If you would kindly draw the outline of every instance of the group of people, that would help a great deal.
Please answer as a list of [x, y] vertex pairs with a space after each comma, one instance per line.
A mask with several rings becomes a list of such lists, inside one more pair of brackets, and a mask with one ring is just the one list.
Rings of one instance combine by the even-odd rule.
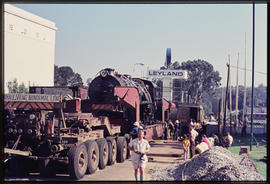
[[229, 132], [219, 138], [216, 134], [212, 133], [210, 137], [208, 137], [202, 132], [203, 131], [199, 132], [194, 128], [194, 125], [190, 125], [189, 127], [189, 131], [188, 133], [184, 135], [184, 139], [183, 139], [182, 143], [184, 150], [184, 159], [192, 158], [197, 154], [199, 154], [209, 149], [214, 146], [221, 146], [227, 148], [231, 146], [233, 142], [233, 138], [230, 134]]
[[[224, 136], [220, 137], [213, 133], [212, 132], [211, 137], [207, 137], [205, 132], [201, 130], [202, 128], [195, 124], [190, 124], [188, 127], [188, 133], [184, 132], [182, 143], [184, 150], [184, 160], [192, 158], [197, 154], [199, 154], [209, 149], [214, 146], [222, 146], [227, 148], [231, 146], [233, 141], [233, 138], [228, 131]], [[130, 133], [132, 137], [132, 141], [129, 143], [128, 148], [131, 152], [131, 158], [134, 169], [134, 175], [137, 182], [138, 180], [138, 170], [140, 174], [140, 180], [143, 181], [144, 169], [148, 161], [146, 153], [150, 151], [150, 145], [147, 140], [144, 139], [145, 131], [143, 127], [139, 122], [135, 122], [133, 128]], [[171, 128], [168, 134], [176, 139], [181, 135], [181, 128], [180, 123], [176, 121], [176, 125], [172, 126], [177, 130]], [[169, 121], [168, 125], [173, 124], [173, 123]], [[165, 126], [168, 128], [170, 126]], [[171, 134], [169, 133], [174, 132]]]
[[184, 135], [188, 134], [189, 132], [189, 127], [190, 125], [194, 127], [195, 130], [201, 134], [206, 134], [206, 131], [207, 125], [205, 122], [199, 123], [201, 122], [196, 122], [195, 120], [191, 119], [190, 122], [181, 122], [178, 120], [174, 121], [170, 120], [169, 121], [164, 123], [164, 138], [165, 140], [170, 139], [176, 140], [183, 139]]

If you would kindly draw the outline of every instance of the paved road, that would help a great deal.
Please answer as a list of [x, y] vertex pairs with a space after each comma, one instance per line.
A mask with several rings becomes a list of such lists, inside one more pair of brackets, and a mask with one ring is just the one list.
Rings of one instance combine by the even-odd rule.
[[[160, 140], [156, 140], [151, 143], [151, 150], [148, 155], [149, 161], [147, 167], [145, 171], [145, 175], [144, 180], [151, 180], [151, 171], [157, 167], [165, 167], [178, 161], [183, 158], [183, 150], [178, 141], [166, 140], [168, 141]], [[111, 166], [107, 166], [105, 169], [96, 171], [93, 175], [86, 175], [79, 181], [134, 181], [133, 167], [130, 158], [123, 163], [117, 163]], [[5, 181], [71, 181], [70, 177], [66, 174], [59, 174], [54, 178], [43, 178], [39, 177], [38, 173], [31, 173], [30, 177], [22, 178], [5, 178]]]

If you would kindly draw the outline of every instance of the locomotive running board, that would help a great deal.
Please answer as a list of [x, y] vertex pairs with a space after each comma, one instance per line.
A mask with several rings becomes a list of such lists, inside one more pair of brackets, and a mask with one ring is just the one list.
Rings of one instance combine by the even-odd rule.
[[30, 156], [31, 154], [31, 152], [27, 151], [23, 151], [10, 149], [8, 148], [4, 148], [4, 153], [13, 154], [24, 156]]

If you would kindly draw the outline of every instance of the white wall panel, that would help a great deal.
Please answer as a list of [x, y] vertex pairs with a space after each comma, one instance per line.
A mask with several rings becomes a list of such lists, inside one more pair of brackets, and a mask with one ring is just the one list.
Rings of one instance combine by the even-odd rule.
[[56, 28], [54, 23], [30, 13], [5, 3], [4, 22], [4, 66], [5, 92], [7, 92], [7, 88], [6, 83], [16, 77], [19, 83], [23, 82], [27, 87], [29, 83], [37, 85], [44, 85], [53, 86], [54, 76], [55, 41], [55, 36]]

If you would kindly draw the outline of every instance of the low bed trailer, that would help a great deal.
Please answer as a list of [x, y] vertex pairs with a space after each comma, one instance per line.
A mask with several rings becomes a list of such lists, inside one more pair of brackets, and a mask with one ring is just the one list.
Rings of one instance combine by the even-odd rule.
[[[129, 156], [129, 152], [127, 146], [131, 139], [128, 132], [124, 132], [126, 126], [121, 124], [122, 120], [116, 120], [111, 117], [105, 116], [95, 116], [90, 112], [85, 112], [90, 104], [85, 100], [78, 98], [66, 99], [59, 95], [35, 94], [5, 94], [5, 98], [4, 102], [5, 106], [4, 141], [4, 150], [6, 169], [11, 172], [21, 176], [25, 175], [30, 172], [29, 167], [32, 162], [34, 166], [43, 177], [53, 177], [56, 173], [55, 163], [59, 162], [64, 164], [70, 176], [74, 179], [80, 179], [87, 173], [93, 174], [98, 168], [103, 169], [108, 165], [112, 165], [116, 162], [124, 162]], [[146, 132], [145, 138], [149, 141], [155, 138], [163, 136], [163, 125], [162, 121], [166, 120], [169, 116], [170, 109], [173, 108], [172, 104], [162, 99], [162, 110], [160, 113], [160, 122], [145, 126]], [[118, 103], [126, 103], [135, 109], [136, 120], [140, 121], [140, 109], [136, 102], [136, 91], [129, 88], [123, 88], [115, 92]], [[98, 107], [107, 108], [114, 108], [115, 106], [105, 106]]]

